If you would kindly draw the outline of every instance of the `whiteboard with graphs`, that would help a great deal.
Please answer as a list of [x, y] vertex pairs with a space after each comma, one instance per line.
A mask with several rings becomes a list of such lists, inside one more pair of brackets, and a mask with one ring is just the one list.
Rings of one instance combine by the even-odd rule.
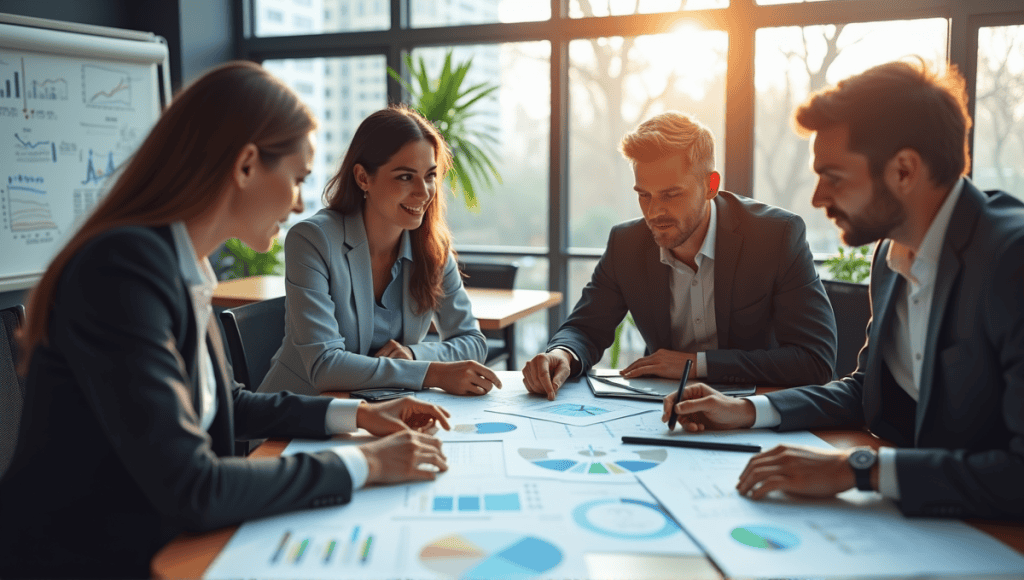
[[32, 285], [72, 231], [103, 196], [118, 168], [131, 156], [159, 116], [161, 108], [160, 67], [166, 68], [167, 50], [162, 42], [133, 40], [0, 23], [0, 233], [0, 290], [23, 288]]

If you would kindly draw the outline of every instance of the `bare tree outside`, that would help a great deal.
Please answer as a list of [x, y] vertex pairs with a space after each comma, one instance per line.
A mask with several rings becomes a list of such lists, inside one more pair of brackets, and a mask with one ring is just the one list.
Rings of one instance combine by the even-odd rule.
[[[570, 129], [570, 223], [570, 246], [603, 248], [612, 225], [640, 215], [633, 186], [631, 169], [616, 149], [621, 138], [643, 121], [660, 112], [674, 109], [692, 114], [711, 128], [716, 137], [716, 151], [724, 151], [724, 109], [727, 36], [725, 32], [704, 30], [693, 27], [666, 34], [637, 37], [605, 37], [572, 41], [569, 47]], [[585, 17], [606, 14], [620, 7], [621, 2], [576, 0], [575, 4]], [[687, 0], [678, 0], [663, 9], [684, 10], [688, 4]], [[634, 13], [641, 9], [641, 1], [634, 0], [630, 3]], [[719, 154], [718, 166], [724, 165]]]
[[1024, 26], [983, 27], [979, 32], [973, 174], [974, 182], [983, 189], [1001, 189], [1024, 199]]
[[803, 217], [808, 227], [808, 240], [813, 252], [825, 254], [834, 253], [840, 244], [838, 232], [821, 211], [814, 209], [810, 202], [816, 178], [810, 168], [809, 144], [793, 131], [792, 116], [794, 109], [812, 93], [877, 64], [911, 55], [918, 55], [932, 62], [944, 62], [946, 57], [947, 20], [943, 19], [759, 29], [756, 36], [755, 84], [757, 92], [755, 126], [755, 166], [754, 197], [797, 213]]

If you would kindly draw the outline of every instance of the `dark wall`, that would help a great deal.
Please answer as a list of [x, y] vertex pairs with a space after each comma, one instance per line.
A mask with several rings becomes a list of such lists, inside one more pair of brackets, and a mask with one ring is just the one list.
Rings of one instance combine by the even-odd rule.
[[[232, 0], [4, 0], [0, 5], [0, 12], [70, 22], [152, 32], [164, 38], [168, 43], [172, 87], [176, 90], [210, 67], [233, 58]], [[24, 302], [26, 290], [0, 292], [0, 308]]]

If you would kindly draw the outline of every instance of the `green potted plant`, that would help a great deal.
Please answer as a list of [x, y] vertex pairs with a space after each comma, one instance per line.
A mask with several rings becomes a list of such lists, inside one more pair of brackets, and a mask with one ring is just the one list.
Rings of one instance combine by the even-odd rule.
[[219, 279], [223, 280], [262, 275], [282, 275], [284, 264], [282, 254], [283, 247], [279, 239], [274, 239], [271, 249], [264, 253], [258, 252], [250, 248], [239, 240], [234, 238], [226, 241], [224, 245], [211, 256], [211, 263]]
[[840, 246], [836, 255], [824, 261], [823, 265], [827, 268], [831, 276], [836, 280], [857, 283], [863, 282], [870, 274], [870, 247], [866, 245], [850, 249], [849, 253], [845, 252], [844, 248]]
[[432, 122], [451, 149], [453, 163], [446, 179], [455, 194], [461, 194], [467, 207], [472, 210], [478, 210], [477, 192], [480, 186], [490, 187], [496, 181], [501, 184], [501, 178], [492, 160], [498, 140], [495, 136], [498, 128], [480, 123], [475, 105], [500, 88], [497, 83], [485, 82], [463, 87], [473, 59], [457, 64], [452, 63], [452, 51], [448, 49], [438, 77], [433, 78], [428, 74], [425, 60], [421, 57], [415, 63], [408, 53], [404, 59], [412, 80], [408, 82], [396, 71], [388, 66], [388, 74], [403, 86], [412, 98], [411, 106], [427, 119]]

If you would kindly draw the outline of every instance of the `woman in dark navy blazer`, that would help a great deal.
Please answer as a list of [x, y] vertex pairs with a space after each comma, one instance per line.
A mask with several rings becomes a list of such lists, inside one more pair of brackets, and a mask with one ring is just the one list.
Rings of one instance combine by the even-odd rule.
[[[235, 236], [257, 250], [268, 250], [282, 220], [302, 208], [300, 185], [312, 166], [314, 118], [289, 88], [253, 63], [229, 63], [206, 74], [175, 98], [97, 209], [57, 256], [30, 295], [27, 322], [22, 338], [27, 391], [17, 450], [0, 486], [0, 577], [148, 577], [150, 559], [160, 547], [184, 530], [208, 530], [286, 511], [349, 502], [353, 490], [368, 482], [426, 479], [447, 467], [438, 440], [414, 429], [446, 423], [447, 411], [409, 398], [378, 405], [287, 393], [256, 394], [233, 382], [209, 300], [216, 283], [206, 257], [225, 240]], [[260, 460], [232, 457], [235, 440], [268, 437], [320, 438], [359, 427], [385, 437], [362, 447]]]

